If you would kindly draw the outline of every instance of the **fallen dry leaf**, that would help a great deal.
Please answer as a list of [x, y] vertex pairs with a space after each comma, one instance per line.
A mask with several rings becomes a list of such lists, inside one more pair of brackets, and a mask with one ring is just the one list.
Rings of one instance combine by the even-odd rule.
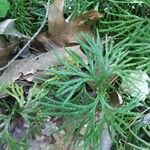
[[89, 10], [89, 11], [85, 13], [74, 19], [73, 24], [79, 26], [84, 25], [87, 19], [89, 22], [90, 20], [93, 21], [98, 19], [104, 16], [102, 15], [104, 14], [99, 13], [94, 10]]
[[68, 148], [68, 144], [66, 143], [65, 145], [64, 141], [65, 133], [62, 131], [56, 134], [54, 134], [55, 140], [56, 140], [55, 144], [51, 144], [47, 141], [46, 143], [44, 140], [45, 138], [41, 136], [42, 137], [39, 137], [34, 140], [30, 140], [29, 142], [30, 146], [29, 150], [74, 150], [72, 149], [66, 149]]
[[15, 139], [22, 139], [25, 135], [27, 127], [26, 126], [22, 117], [16, 117], [12, 122], [9, 128], [9, 132], [11, 136]]
[[91, 10], [75, 19], [70, 22], [67, 22], [64, 17], [63, 10], [64, 4], [64, 0], [54, 0], [54, 2], [51, 6], [50, 4], [49, 12], [48, 21], [48, 32], [46, 33], [44, 33], [37, 38], [40, 41], [47, 46], [47, 45], [51, 45], [53, 47], [60, 47], [69, 46], [73, 44], [77, 44], [78, 42], [76, 38], [77, 38], [77, 35], [80, 39], [82, 39], [81, 35], [80, 38], [78, 33], [83, 32], [89, 35], [94, 36], [91, 29], [91, 24], [86, 24], [85, 26], [85, 22], [91, 20], [97, 20], [103, 16], [103, 15], [98, 12]]
[[66, 143], [64, 142], [66, 134], [64, 130], [62, 130], [58, 132], [55, 131], [58, 131], [58, 128], [56, 124], [58, 123], [54, 122], [53, 122], [55, 119], [55, 122], [58, 118], [57, 119], [55, 118], [54, 120], [52, 119], [47, 119], [44, 129], [42, 131], [42, 135], [38, 136], [36, 136], [35, 140], [30, 140], [29, 142], [31, 146], [29, 149], [30, 150], [34, 149], [35, 150], [47, 149], [49, 150], [73, 150], [70, 146], [70, 149], [69, 148], [71, 141], [72, 143], [72, 138], [69, 139]]
[[[5, 85], [15, 81], [20, 78], [21, 75], [25, 75], [24, 76], [31, 74], [35, 74], [38, 71], [47, 69], [49, 67], [54, 66], [60, 64], [61, 64], [61, 59], [67, 58], [68, 56], [68, 55], [64, 48], [62, 48], [52, 51], [40, 54], [39, 56], [32, 58], [34, 59], [27, 58], [29, 59], [24, 59], [16, 60], [10, 65], [0, 77], [0, 81], [1, 85]], [[68, 49], [79, 55], [84, 59], [82, 60], [86, 60], [86, 57], [79, 48], [79, 46], [76, 46], [72, 47], [68, 47]]]

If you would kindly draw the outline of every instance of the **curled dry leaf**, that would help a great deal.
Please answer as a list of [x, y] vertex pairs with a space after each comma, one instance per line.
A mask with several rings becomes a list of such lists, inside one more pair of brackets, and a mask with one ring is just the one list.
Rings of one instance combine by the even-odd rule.
[[[55, 66], [61, 64], [61, 59], [64, 59], [68, 57], [68, 55], [64, 48], [62, 48], [52, 51], [40, 54], [39, 56], [35, 57], [32, 59], [27, 59], [15, 60], [5, 71], [1, 76], [0, 79], [0, 83], [3, 85], [5, 85], [15, 81], [20, 78], [20, 76], [24, 75], [24, 76], [33, 74], [33, 75], [38, 71], [44, 70], [48, 68], [49, 67]], [[73, 47], [68, 47], [68, 49], [81, 56], [84, 61], [85, 59], [85, 62], [87, 58], [86, 57], [79, 48], [79, 46], [75, 46]]]
[[110, 105], [116, 107], [120, 106], [123, 102], [122, 96], [116, 91], [111, 91], [113, 92], [109, 92]]
[[[92, 36], [94, 36], [91, 30], [91, 24], [85, 25], [85, 22], [91, 20], [97, 20], [103, 16], [103, 15], [98, 12], [91, 10], [75, 19], [70, 22], [67, 22], [64, 17], [63, 15], [64, 0], [54, 0], [54, 2], [51, 6], [50, 4], [49, 12], [48, 21], [48, 31], [47, 33], [43, 33], [43, 36], [45, 36], [45, 40], [42, 36], [42, 39], [40, 34], [40, 37], [36, 39], [40, 39], [39, 41], [43, 42], [44, 43], [50, 43], [48, 44], [56, 47], [56, 46], [60, 47], [69, 46], [73, 44], [78, 44], [77, 39], [76, 39], [80, 32], [83, 32]], [[79, 38], [83, 39], [82, 38], [81, 35]]]

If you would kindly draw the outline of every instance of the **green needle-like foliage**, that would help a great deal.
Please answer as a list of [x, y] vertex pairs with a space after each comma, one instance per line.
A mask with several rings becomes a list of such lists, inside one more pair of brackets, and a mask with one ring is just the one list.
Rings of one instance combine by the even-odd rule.
[[[70, 57], [71, 61], [63, 61], [64, 65], [64, 68], [54, 68], [47, 70], [53, 77], [45, 81], [44, 88], [49, 91], [46, 102], [41, 104], [45, 105], [44, 110], [53, 116], [62, 116], [66, 118], [66, 122], [63, 127], [69, 126], [71, 135], [74, 131], [76, 141], [80, 131], [85, 124], [87, 127], [83, 139], [85, 143], [85, 148], [91, 145], [97, 147], [100, 142], [100, 140], [104, 126], [107, 125], [110, 131], [110, 134], [114, 132], [119, 137], [124, 141], [133, 136], [138, 138], [132, 143], [136, 145], [136, 140], [138, 141], [142, 140], [137, 136], [138, 133], [132, 131], [132, 127], [136, 126], [136, 122], [130, 125], [135, 118], [141, 114], [135, 110], [139, 107], [145, 108], [144, 104], [137, 99], [132, 98], [120, 89], [120, 82], [130, 78], [129, 74], [135, 70], [136, 70], [136, 63], [132, 62], [132, 57], [131, 57], [125, 44], [128, 40], [128, 38], [116, 44], [108, 40], [107, 35], [102, 45], [98, 34], [96, 41], [87, 35], [83, 35], [87, 42], [79, 41], [83, 51], [87, 57], [87, 62], [79, 56], [72, 52], [68, 50], [67, 51]], [[111, 101], [112, 97], [108, 93], [112, 91], [122, 93], [123, 100], [124, 100], [123, 104], [118, 107], [113, 105]], [[142, 141], [145, 146], [150, 146], [146, 141]], [[131, 133], [129, 138], [126, 132], [127, 130], [130, 134]]]
[[[29, 94], [26, 98], [24, 95], [23, 87], [18, 85], [19, 84], [13, 84], [8, 87], [1, 92], [6, 92], [9, 96], [6, 100], [1, 100], [0, 105], [0, 107], [3, 113], [0, 116], [1, 125], [3, 125], [0, 132], [0, 142], [1, 146], [7, 144], [8, 149], [14, 150], [21, 149], [27, 149], [28, 145], [28, 139], [30, 136], [38, 134], [44, 124], [43, 119], [44, 121], [45, 116], [41, 115], [40, 116], [41, 110], [41, 105], [39, 100], [41, 100], [44, 96], [46, 91], [42, 91], [37, 88], [36, 83], [33, 87], [29, 92]], [[16, 129], [18, 127], [22, 133], [17, 133], [17, 131], [11, 132], [11, 127], [13, 127], [13, 125]], [[15, 124], [20, 124], [20, 127], [19, 127]], [[27, 129], [22, 129], [25, 127]], [[21, 124], [19, 123], [21, 120]]]
[[48, 1], [27, 0], [13, 0], [15, 1], [10, 1], [11, 5], [10, 6], [10, 10], [11, 18], [16, 19], [16, 28], [21, 32], [27, 35], [33, 35], [33, 34], [40, 26], [44, 18], [45, 12], [44, 4]]
[[[74, 17], [79, 16], [89, 10], [94, 9], [104, 14], [103, 19], [98, 21], [94, 26], [92, 30], [97, 32], [97, 38], [95, 39], [83, 34], [85, 41], [79, 41], [83, 51], [87, 58], [87, 61], [69, 50], [66, 50], [70, 57], [67, 61], [62, 60], [64, 66], [51, 68], [45, 72], [50, 75], [48, 79], [44, 80], [44, 83], [39, 87], [35, 85], [30, 92], [28, 96], [24, 96], [23, 87], [18, 85], [14, 84], [4, 89], [10, 96], [14, 103], [12, 104], [4, 100], [0, 102], [0, 106], [6, 110], [6, 113], [0, 115], [0, 122], [5, 125], [0, 132], [0, 143], [7, 143], [10, 149], [17, 149], [21, 147], [27, 147], [25, 142], [29, 136], [37, 134], [36, 128], [40, 130], [45, 118], [49, 116], [63, 117], [65, 121], [60, 127], [60, 129], [69, 128], [66, 136], [66, 140], [72, 135], [74, 135], [74, 141], [77, 143], [84, 140], [85, 149], [91, 148], [94, 149], [101, 149], [101, 140], [104, 128], [107, 127], [113, 142], [112, 149], [122, 150], [133, 149], [146, 150], [150, 149], [149, 139], [150, 135], [150, 125], [142, 123], [145, 115], [150, 112], [150, 100], [148, 96], [145, 101], [141, 101], [137, 98], [132, 97], [122, 89], [121, 83], [125, 81], [130, 81], [130, 74], [140, 70], [150, 74], [150, 0], [65, 0], [65, 19], [69, 16]], [[9, 14], [11, 14], [12, 18], [16, 18], [17, 29], [28, 35], [32, 35], [40, 26], [45, 14], [45, 10], [44, 5], [46, 0], [15, 0], [10, 2], [10, 9]], [[9, 132], [9, 128], [12, 122], [18, 115], [23, 118], [28, 127], [27, 135], [21, 140], [13, 139]], [[122, 97], [123, 103], [121, 103], [119, 96], [114, 101], [113, 96], [118, 94]], [[79, 133], [85, 127], [85, 134], [79, 138]], [[102, 40], [98, 36], [101, 35]]]

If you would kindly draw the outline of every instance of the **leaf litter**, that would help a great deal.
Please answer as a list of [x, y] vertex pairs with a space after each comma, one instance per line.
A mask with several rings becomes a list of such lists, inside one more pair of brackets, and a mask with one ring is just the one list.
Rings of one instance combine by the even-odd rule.
[[[32, 41], [30, 46], [28, 48], [27, 52], [31, 53], [26, 57], [27, 55], [23, 58], [15, 60], [9, 65], [7, 69], [3, 71], [2, 75], [0, 76], [0, 80], [1, 86], [6, 86], [16, 81], [22, 83], [25, 89], [27, 86], [31, 87], [33, 84], [29, 85], [36, 77], [43, 74], [44, 70], [48, 68], [53, 66], [57, 66], [61, 64], [61, 59], [68, 59], [68, 55], [65, 49], [68, 49], [81, 56], [82, 59], [86, 62], [87, 58], [83, 53], [78, 43], [78, 39], [84, 40], [80, 34], [82, 32], [86, 33], [94, 38], [94, 34], [92, 32], [92, 22], [104, 16], [101, 13], [91, 10], [80, 16], [74, 19], [69, 22], [65, 20], [63, 12], [64, 4], [64, 0], [54, 0], [53, 4], [49, 6], [48, 19], [48, 31], [37, 36], [36, 40]], [[10, 45], [8, 42], [6, 45], [0, 45], [0, 61], [0, 65], [6, 65], [9, 61], [13, 51], [15, 54], [15, 50], [20, 44], [19, 39], [30, 39], [26, 36], [17, 31], [14, 27], [15, 20], [9, 19], [0, 23], [0, 34], [6, 36], [4, 37], [9, 37], [13, 38], [15, 42]], [[70, 145], [72, 140], [72, 137], [68, 143], [64, 144], [65, 131], [61, 131], [60, 133], [46, 135], [43, 132], [43, 136], [46, 136], [48, 140], [48, 143], [40, 139], [42, 139], [42, 135], [34, 140], [29, 140], [31, 145], [31, 149], [39, 149], [39, 147], [33, 147], [40, 143], [40, 147], [46, 143], [46, 147], [44, 149], [48, 148], [51, 149], [50, 140], [51, 138], [55, 144], [53, 144], [53, 149], [71, 149]], [[27, 129], [22, 118], [19, 117], [13, 120], [9, 130], [13, 138], [22, 138], [24, 135]], [[52, 121], [44, 130], [50, 130], [47, 128], [57, 128]], [[10, 96], [5, 93], [1, 93], [2, 97], [0, 98], [4, 98]], [[1, 41], [6, 38], [0, 38]], [[22, 82], [22, 78], [26, 82]], [[0, 43], [4, 43], [7, 41], [2, 42]], [[86, 23], [88, 19], [88, 24]], [[25, 93], [28, 94], [28, 92]]]
[[[55, 66], [61, 64], [61, 59], [63, 59], [67, 58], [67, 53], [64, 48], [59, 48], [61, 49], [57, 49], [57, 50], [44, 53], [41, 54], [31, 59], [29, 58], [27, 59], [15, 60], [10, 67], [9, 66], [1, 76], [0, 79], [0, 83], [3, 85], [9, 84], [15, 81], [21, 77], [21, 75], [26, 76], [33, 74], [33, 75], [39, 71], [43, 70], [43, 71], [49, 67]], [[82, 56], [82, 58], [86, 59], [86, 57], [81, 51], [79, 48], [79, 46], [75, 46], [73, 47], [68, 47], [69, 50], [71, 50], [77, 54], [81, 56]], [[29, 80], [31, 81], [31, 75]], [[28, 80], [27, 77], [26, 79]]]
[[[55, 0], [52, 5], [49, 6], [48, 19], [48, 31], [40, 34], [35, 39], [28, 48], [21, 53], [21, 59], [16, 60], [4, 71], [0, 77], [1, 86], [5, 86], [10, 84], [15, 81], [21, 83], [24, 87], [26, 96], [28, 94], [29, 90], [32, 86], [32, 82], [38, 77], [44, 77], [44, 70], [50, 67], [57, 66], [61, 65], [61, 59], [69, 59], [66, 49], [68, 49], [81, 56], [82, 59], [86, 62], [87, 59], [80, 48], [78, 41], [78, 39], [85, 41], [80, 33], [82, 32], [87, 34], [94, 38], [94, 35], [92, 31], [92, 22], [99, 19], [104, 16], [101, 13], [91, 10], [74, 19], [65, 19], [63, 11], [64, 5], [64, 0]], [[57, 125], [52, 121], [48, 121], [43, 130], [42, 135], [38, 136], [34, 139], [29, 139], [30, 150], [34, 149], [38, 150], [43, 149], [66, 150], [72, 149], [71, 145], [73, 137], [70, 138], [66, 144], [64, 144], [65, 137], [66, 133], [64, 130], [58, 133], [54, 133], [54, 130], [57, 130]], [[20, 39], [28, 39], [30, 38], [22, 34], [15, 29], [14, 25], [15, 19], [9, 19], [0, 23], [0, 67], [6, 65], [10, 59], [13, 52], [15, 52], [15, 49], [19, 47], [20, 43]], [[142, 94], [140, 99], [144, 101], [146, 97], [149, 93], [148, 83], [149, 77], [143, 73], [138, 73], [138, 78], [140, 77], [142, 81], [132, 80], [133, 85], [127, 85], [128, 82], [124, 81], [121, 86], [132, 96], [135, 97], [137, 93]], [[24, 121], [21, 117], [16, 117], [12, 122], [9, 131], [13, 138], [23, 138], [26, 132], [27, 128]], [[108, 128], [104, 126], [102, 133], [101, 142], [102, 149], [107, 150], [111, 149], [112, 144], [112, 140], [109, 134]], [[118, 92], [113, 92], [108, 94], [110, 98], [112, 106], [120, 106], [123, 102], [122, 98]], [[144, 117], [143, 122], [145, 124], [149, 124], [149, 113]], [[81, 131], [80, 136], [83, 136], [86, 129], [86, 123]], [[3, 98], [8, 97], [8, 94], [4, 93], [0, 93], [0, 97]], [[75, 149], [82, 149], [83, 145], [82, 141], [81, 144]], [[133, 79], [137, 76], [137, 72], [136, 74], [130, 74]], [[139, 91], [135, 91], [135, 86], [138, 86]], [[9, 42], [5, 39], [9, 37]], [[115, 135], [113, 131], [113, 139]]]
[[[57, 49], [58, 51], [58, 55], [62, 53], [63, 55], [65, 52], [65, 48], [72, 50], [82, 56], [83, 56], [83, 52], [78, 52], [81, 51], [79, 46], [78, 47], [75, 45], [71, 47], [67, 47], [75, 43], [79, 43], [77, 41], [77, 37], [80, 32], [88, 33], [93, 36], [91, 29], [91, 25], [84, 25], [84, 18], [88, 18], [92, 20], [96, 20], [103, 16], [103, 15], [93, 10], [88, 12], [87, 13], [87, 14], [82, 15], [73, 21], [69, 23], [66, 22], [63, 16], [63, 14], [64, 0], [55, 0], [53, 4], [51, 6], [50, 4], [48, 19], [49, 24], [48, 25], [48, 32], [40, 34], [37, 38], [36, 40], [42, 43], [44, 48], [48, 51], [47, 53], [39, 55], [38, 57], [33, 58], [33, 60], [30, 60], [30, 58], [26, 59], [17, 60], [9, 67], [7, 69], [4, 73], [0, 78], [0, 81], [3, 81], [3, 83], [8, 82], [8, 83], [14, 81], [19, 78], [18, 77], [18, 73], [25, 75], [32, 73], [33, 74], [36, 72], [35, 69], [38, 70], [45, 69], [51, 66], [55, 65], [56, 64], [52, 62], [59, 59], [55, 58], [54, 59], [54, 55], [50, 51], [52, 51], [54, 48], [57, 54]], [[58, 50], [60, 47], [64, 49]], [[35, 62], [36, 61], [38, 58], [40, 60]], [[13, 74], [12, 76], [12, 72], [15, 72]], [[9, 69], [10, 70], [12, 71], [10, 73]], [[21, 66], [26, 66], [24, 67]], [[14, 71], [13, 70], [14, 67]]]
[[23, 38], [27, 39], [28, 37], [24, 35], [15, 29], [14, 25], [15, 21], [15, 19], [8, 19], [2, 22], [0, 22], [0, 67], [1, 67], [7, 64], [7, 63], [10, 59], [13, 52], [18, 46], [20, 42], [20, 39], [24, 39]]

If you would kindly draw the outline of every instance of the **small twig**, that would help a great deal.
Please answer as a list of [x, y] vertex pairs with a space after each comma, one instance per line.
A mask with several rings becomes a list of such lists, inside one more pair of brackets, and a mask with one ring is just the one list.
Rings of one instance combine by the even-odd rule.
[[49, 9], [50, 0], [48, 0], [47, 4], [46, 13], [45, 17], [40, 27], [37, 31], [31, 38], [24, 46], [12, 59], [8, 62], [8, 64], [3, 67], [0, 68], [0, 72], [1, 71], [5, 69], [11, 65], [19, 56], [27, 47], [36, 37], [40, 32], [44, 26], [48, 17]]

